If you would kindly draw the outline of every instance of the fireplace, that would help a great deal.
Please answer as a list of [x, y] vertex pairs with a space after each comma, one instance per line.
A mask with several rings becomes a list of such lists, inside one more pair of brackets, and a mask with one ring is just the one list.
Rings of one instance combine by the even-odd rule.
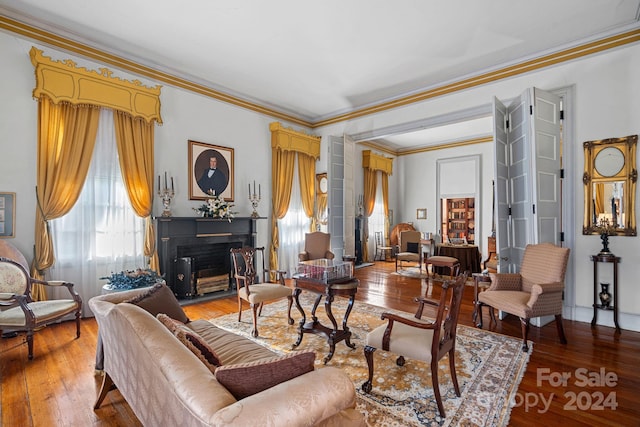
[[245, 246], [255, 246], [256, 234], [256, 218], [234, 218], [231, 223], [226, 220], [206, 218], [180, 217], [156, 218], [157, 230], [158, 253], [161, 273], [176, 296], [181, 299], [207, 294], [223, 297], [235, 293], [235, 287], [232, 279], [230, 249]]

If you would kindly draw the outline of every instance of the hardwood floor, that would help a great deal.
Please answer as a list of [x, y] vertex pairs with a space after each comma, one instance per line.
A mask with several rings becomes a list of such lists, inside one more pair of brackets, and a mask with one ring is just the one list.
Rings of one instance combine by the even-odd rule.
[[[534, 341], [533, 352], [518, 391], [517, 405], [512, 411], [510, 425], [517, 426], [543, 425], [548, 426], [608, 425], [640, 426], [640, 405], [636, 402], [640, 391], [640, 357], [640, 333], [623, 330], [621, 334], [615, 334], [613, 328], [603, 327], [590, 328], [589, 324], [564, 320], [568, 344], [560, 345], [554, 323], [541, 328], [531, 327], [530, 339]], [[34, 360], [28, 361], [24, 336], [0, 339], [0, 425], [7, 427], [22, 426], [134, 426], [141, 425], [119, 392], [110, 393], [98, 411], [92, 409], [101, 378], [93, 374], [97, 326], [93, 318], [82, 320], [82, 337], [76, 341], [74, 322], [67, 322], [47, 327], [35, 334]], [[375, 305], [414, 312], [413, 297], [430, 292], [435, 299], [439, 297], [438, 282], [427, 284], [423, 280], [393, 275], [394, 262], [378, 262], [373, 266], [357, 269], [356, 276], [362, 281], [356, 299]], [[212, 318], [236, 311], [236, 298], [231, 298], [185, 306], [189, 318]], [[520, 338], [519, 320], [510, 316], [490, 327], [494, 331]], [[473, 287], [466, 287], [460, 322], [471, 327]], [[602, 371], [610, 383], [603, 386]], [[489, 317], [485, 310], [485, 329], [489, 324]], [[562, 385], [562, 375], [570, 375]]]

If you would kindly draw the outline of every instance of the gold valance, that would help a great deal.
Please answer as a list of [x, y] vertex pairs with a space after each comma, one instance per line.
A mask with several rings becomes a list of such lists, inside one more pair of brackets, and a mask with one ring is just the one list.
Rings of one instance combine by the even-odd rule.
[[147, 87], [137, 80], [129, 81], [112, 76], [112, 72], [106, 68], [99, 68], [100, 72], [79, 67], [72, 60], [56, 61], [44, 56], [42, 51], [32, 46], [30, 52], [31, 61], [35, 68], [36, 86], [33, 92], [33, 96], [38, 99], [43, 96], [49, 97], [54, 103], [67, 102], [74, 104], [86, 104], [99, 106], [121, 111], [129, 114], [135, 118], [141, 118], [149, 122], [155, 121], [161, 124], [160, 107], [160, 85], [153, 88]]
[[373, 170], [379, 170], [388, 174], [388, 175], [392, 175], [393, 158], [389, 158], [379, 155], [368, 150], [364, 150], [362, 153], [362, 160], [363, 168], [367, 168]]
[[272, 148], [277, 148], [286, 151], [292, 151], [304, 153], [316, 159], [320, 158], [320, 145], [321, 137], [307, 134], [283, 127], [279, 122], [274, 122], [270, 124], [270, 129], [272, 133]]

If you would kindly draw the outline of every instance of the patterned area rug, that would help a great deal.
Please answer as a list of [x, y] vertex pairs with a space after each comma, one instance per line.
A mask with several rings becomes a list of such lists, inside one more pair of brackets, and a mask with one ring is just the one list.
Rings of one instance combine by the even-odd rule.
[[[443, 418], [439, 416], [432, 388], [430, 366], [425, 363], [408, 359], [403, 368], [396, 365], [396, 355], [379, 350], [374, 353], [375, 367], [372, 392], [368, 395], [361, 390], [362, 383], [366, 380], [368, 373], [363, 351], [363, 340], [368, 332], [384, 322], [379, 318], [383, 311], [400, 312], [356, 302], [348, 320], [348, 326], [352, 333], [351, 341], [357, 345], [353, 350], [341, 342], [337, 344], [335, 354], [327, 365], [341, 368], [347, 372], [353, 381], [357, 392], [357, 407], [366, 417], [368, 426], [507, 426], [511, 409], [509, 403], [516, 392], [529, 359], [529, 354], [521, 352], [521, 340], [478, 329], [462, 326], [458, 327], [456, 354], [457, 375], [462, 397], [456, 397], [450, 377], [447, 357], [441, 359], [439, 366], [440, 389], [447, 417]], [[260, 336], [253, 341], [282, 353], [290, 352], [298, 336], [297, 327], [301, 316], [294, 304], [292, 315], [296, 321], [291, 327], [286, 320], [286, 300], [265, 305], [258, 323]], [[211, 322], [221, 327], [252, 339], [251, 335], [252, 323], [250, 310], [242, 314], [242, 322], [238, 323], [236, 313], [212, 319]], [[316, 369], [324, 368], [323, 359], [329, 351], [325, 338], [306, 333], [298, 349], [316, 350]], [[331, 307], [339, 325], [346, 308], [346, 299], [337, 297]], [[310, 311], [314, 299], [307, 293], [303, 293], [300, 298], [303, 309]], [[316, 314], [321, 323], [330, 325], [321, 303]], [[311, 317], [307, 311], [307, 321]]]
[[399, 268], [397, 272], [393, 272], [390, 274], [414, 278], [426, 278], [428, 277], [425, 271], [417, 267], [405, 267], [401, 269]]

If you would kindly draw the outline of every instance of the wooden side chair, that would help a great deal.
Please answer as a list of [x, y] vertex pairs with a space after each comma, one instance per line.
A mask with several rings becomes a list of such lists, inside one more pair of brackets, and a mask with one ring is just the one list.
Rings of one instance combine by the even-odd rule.
[[[438, 375], [438, 361], [448, 354], [452, 382], [457, 396], [461, 396], [455, 369], [455, 351], [457, 326], [464, 288], [468, 273], [466, 272], [454, 280], [445, 282], [442, 287], [442, 291], [439, 303], [422, 297], [414, 299], [419, 305], [414, 318], [409, 318], [390, 313], [382, 313], [382, 319], [388, 319], [388, 323], [377, 327], [366, 336], [366, 345], [364, 349], [364, 353], [368, 366], [368, 380], [362, 385], [362, 389], [366, 394], [371, 391], [374, 372], [373, 352], [379, 348], [399, 355], [396, 361], [397, 366], [405, 366], [405, 356], [430, 364], [432, 381], [435, 397], [439, 411], [442, 417], [446, 416], [440, 393]], [[424, 304], [435, 306], [438, 310], [435, 320], [422, 319]]]
[[387, 253], [392, 253], [393, 247], [385, 244], [384, 234], [381, 230], [374, 233], [375, 241], [375, 250], [374, 261], [379, 260], [386, 260], [387, 256]]
[[[82, 301], [79, 295], [75, 292], [73, 283], [58, 281], [45, 281], [32, 278], [22, 263], [0, 256], [0, 307], [7, 308], [0, 312], [0, 333], [15, 332], [26, 332], [26, 340], [28, 347], [28, 359], [33, 360], [33, 333], [40, 328], [60, 320], [71, 313], [75, 314], [76, 328], [76, 338], [80, 338], [80, 321]], [[71, 298], [40, 301], [33, 301], [31, 294], [33, 284], [40, 284], [46, 286], [67, 287]]]
[[528, 335], [530, 319], [536, 317], [554, 315], [558, 333], [561, 343], [566, 344], [567, 340], [565, 336], [562, 321], [562, 316], [564, 281], [570, 250], [550, 243], [544, 243], [533, 245], [526, 245], [519, 273], [498, 273], [494, 275], [491, 286], [486, 290], [478, 295], [478, 308], [480, 316], [478, 327], [482, 328], [482, 306], [490, 306], [491, 319], [495, 322], [494, 308], [520, 317], [523, 338], [522, 351], [528, 351]]
[[[286, 271], [270, 270], [265, 269], [264, 251], [264, 247], [257, 248], [247, 247], [233, 248], [230, 250], [233, 261], [234, 269], [234, 277], [236, 281], [237, 288], [238, 308], [238, 322], [241, 322], [242, 308], [242, 300], [248, 301], [252, 310], [253, 320], [253, 325], [252, 336], [257, 337], [258, 333], [257, 320], [261, 313], [264, 302], [270, 301], [286, 297], [288, 300], [288, 307], [287, 316], [289, 325], [293, 325], [294, 321], [291, 315], [293, 289], [285, 285], [285, 280]], [[260, 253], [262, 258], [262, 269], [261, 273], [257, 272], [255, 265], [256, 253]], [[270, 273], [274, 273], [276, 277], [277, 282], [269, 282]]]

